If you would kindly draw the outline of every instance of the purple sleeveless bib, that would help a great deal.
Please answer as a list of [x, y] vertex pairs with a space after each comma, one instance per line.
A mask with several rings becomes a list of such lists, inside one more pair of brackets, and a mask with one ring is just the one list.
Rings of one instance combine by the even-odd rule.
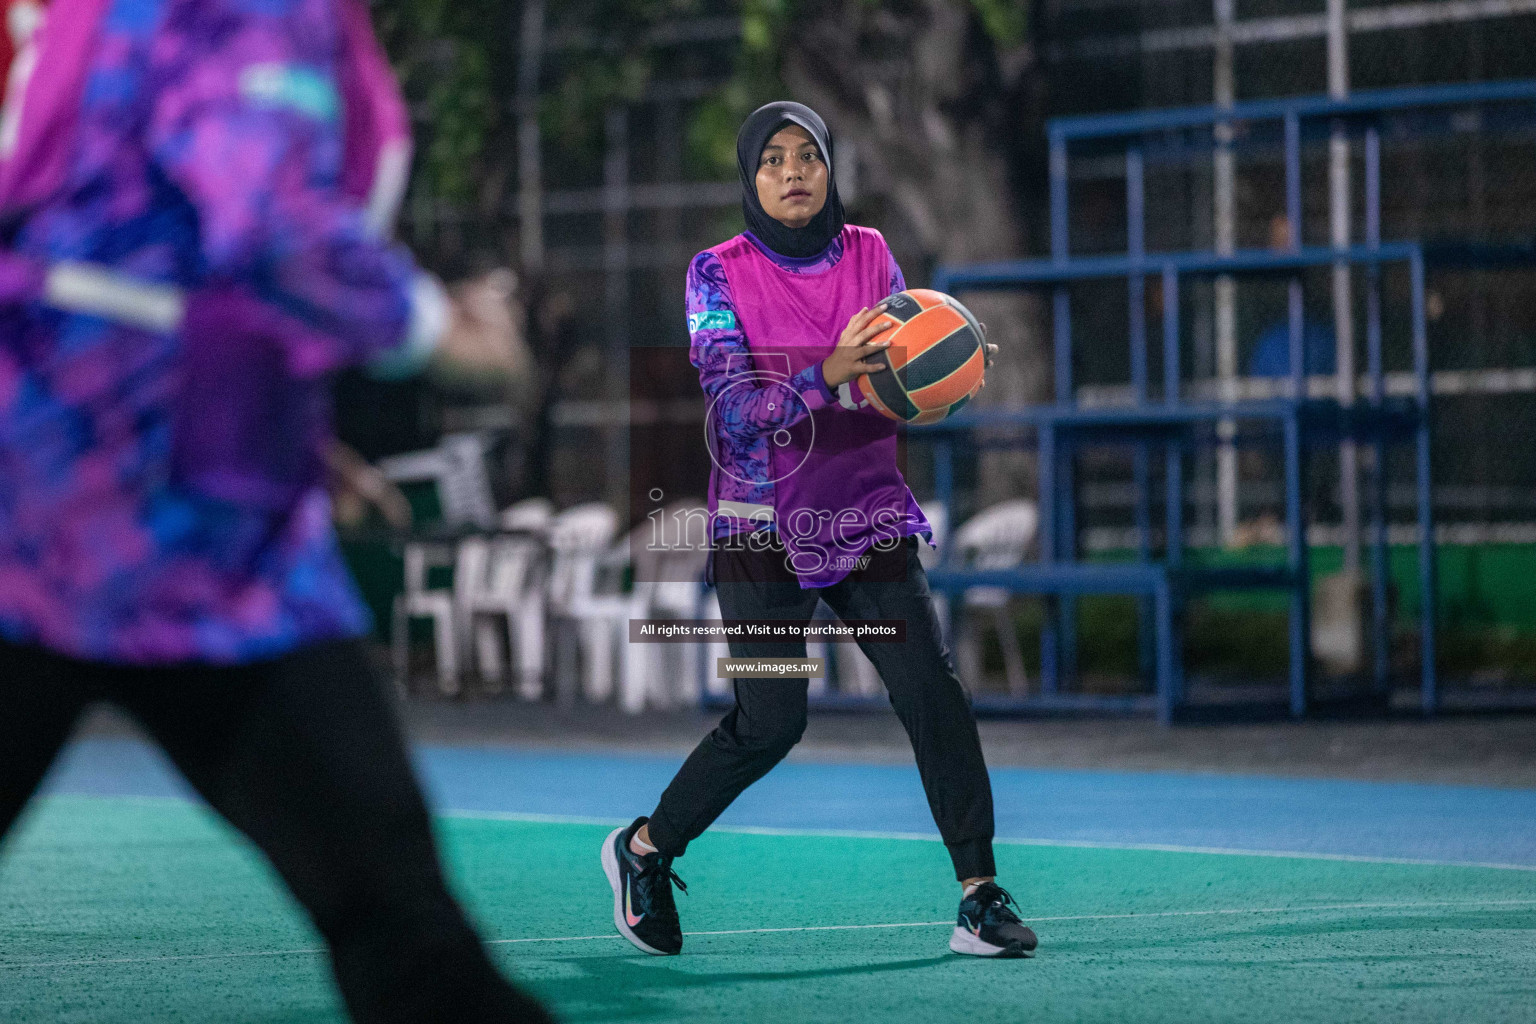
[[[814, 409], [800, 422], [769, 439], [776, 526], [803, 586], [825, 586], [837, 582], [859, 566], [859, 559], [877, 540], [897, 538], [909, 533], [909, 508], [916, 508], [899, 467], [899, 424], [867, 411], [855, 412], [833, 405]], [[849, 225], [842, 233], [843, 258], [823, 272], [797, 272], [780, 267], [743, 236], [714, 249], [721, 260], [741, 330], [745, 336], [758, 374], [789, 377], [827, 358], [853, 314], [888, 297], [890, 256], [882, 238], [872, 230]]]

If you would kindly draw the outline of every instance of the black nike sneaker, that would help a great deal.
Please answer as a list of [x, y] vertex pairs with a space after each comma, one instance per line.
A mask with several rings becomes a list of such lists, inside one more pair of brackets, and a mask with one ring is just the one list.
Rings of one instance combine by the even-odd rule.
[[640, 950], [653, 955], [675, 955], [681, 952], [683, 938], [672, 890], [674, 884], [685, 892], [687, 887], [671, 868], [672, 860], [657, 853], [639, 856], [630, 851], [630, 842], [634, 834], [648, 819], [640, 816], [630, 826], [617, 829], [606, 838], [601, 854], [602, 864], [614, 894], [614, 923], [619, 932]]
[[956, 953], [987, 957], [1010, 958], [1032, 957], [1037, 945], [1037, 937], [1008, 906], [1016, 903], [1008, 892], [993, 882], [981, 884], [961, 901], [957, 923], [950, 941], [950, 949]]

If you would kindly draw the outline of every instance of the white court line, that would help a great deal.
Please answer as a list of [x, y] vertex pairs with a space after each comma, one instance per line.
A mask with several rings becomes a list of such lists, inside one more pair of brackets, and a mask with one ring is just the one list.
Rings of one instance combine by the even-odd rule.
[[[1444, 860], [1305, 851], [1293, 851], [1147, 843], [1019, 837], [997, 837], [993, 845], [1136, 851], [1223, 856], [1241, 856], [1372, 864], [1485, 869], [1536, 873], [1536, 864]], [[938, 834], [917, 832], [786, 828], [761, 826], [712, 825], [710, 832], [800, 838], [833, 838], [941, 842]], [[627, 826], [632, 819], [534, 813], [457, 810], [433, 811], [438, 818], [607, 827]], [[170, 796], [98, 796], [86, 794], [55, 794], [43, 799], [101, 799], [148, 804], [176, 804], [199, 803], [192, 799]]]
[[[1136, 851], [1225, 856], [1240, 856], [1372, 864], [1485, 869], [1536, 873], [1536, 864], [1445, 860], [1305, 851], [1293, 851], [1147, 843], [1019, 837], [997, 837], [993, 845]], [[938, 834], [917, 832], [788, 828], [760, 826], [712, 825], [710, 832], [800, 838], [833, 838], [941, 842]], [[632, 819], [516, 812], [445, 810], [432, 812], [437, 818], [606, 827], [628, 826]], [[42, 799], [72, 799], [105, 800], [146, 804], [201, 804], [198, 800], [172, 796], [99, 796], [88, 794], [51, 794]]]
[[[994, 845], [1028, 846], [1257, 857], [1418, 866], [1472, 868], [1536, 872], [1536, 864], [1442, 860], [1303, 851], [1286, 851], [1166, 844], [1017, 837], [1000, 837], [993, 840]], [[712, 825], [710, 832], [781, 837], [859, 839], [942, 842], [937, 834], [915, 832], [789, 828], [754, 826]], [[435, 812], [438, 817], [471, 820], [486, 820], [558, 825], [627, 826], [632, 819], [620, 819], [511, 812], [494, 812], [450, 810]]]
[[[1536, 905], [1536, 899], [1513, 899], [1509, 900], [1435, 901], [1407, 903], [1347, 903], [1292, 907], [1231, 908], [1195, 910], [1073, 915], [1028, 918], [1030, 924], [1088, 921], [1327, 912], [1358, 910], [1404, 911], [1453, 908], [1464, 909]], [[187, 954], [137, 958], [87, 959], [7, 964], [0, 964], [0, 968], [27, 969], [168, 962], [173, 961], [225, 959], [323, 954], [326, 950], [319, 948], [207, 954]], [[938, 921], [691, 931], [683, 933], [689, 937], [702, 937], [860, 930], [940, 927], [952, 925], [952, 920]], [[624, 939], [619, 934], [607, 933], [595, 935], [520, 938], [487, 940], [486, 945], [577, 942]]]
[[[1150, 918], [1246, 915], [1357, 910], [1416, 910], [1440, 908], [1473, 908], [1536, 905], [1536, 899], [1512, 900], [1329, 904], [1299, 907], [1232, 908], [1184, 911], [1173, 911], [1031, 917], [1025, 923], [1064, 922]], [[936, 927], [953, 925], [953, 920], [936, 921], [847, 925], [805, 926], [684, 932], [684, 936], [728, 936], [732, 935]], [[611, 933], [606, 935], [491, 940], [486, 944], [504, 944], [579, 941], [623, 938]]]

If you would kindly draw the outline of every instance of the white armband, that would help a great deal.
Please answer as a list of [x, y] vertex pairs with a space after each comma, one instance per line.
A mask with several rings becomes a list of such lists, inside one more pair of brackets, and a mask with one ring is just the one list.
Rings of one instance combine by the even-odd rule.
[[410, 317], [404, 339], [400, 345], [370, 362], [367, 368], [368, 375], [377, 379], [398, 379], [415, 374], [423, 368], [448, 330], [450, 313], [449, 299], [442, 285], [435, 276], [423, 272], [417, 274], [412, 284]]

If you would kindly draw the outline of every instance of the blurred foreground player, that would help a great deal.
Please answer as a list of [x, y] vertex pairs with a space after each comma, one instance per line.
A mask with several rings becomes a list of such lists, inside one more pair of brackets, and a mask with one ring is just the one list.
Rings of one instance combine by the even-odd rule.
[[158, 741], [197, 790], [266, 854], [325, 937], [344, 1002], [357, 1022], [510, 1022], [548, 1019], [500, 977], [444, 883], [422, 799], [396, 721], [359, 643], [369, 623], [340, 558], [324, 484], [329, 370], [356, 363], [420, 366], [438, 343], [449, 360], [484, 357], [453, 325], [441, 288], [382, 238], [408, 164], [407, 119], [360, 0], [52, 0], [51, 5], [11, 2], [5, 20], [16, 37], [0, 131], [0, 690], [0, 835], [12, 824], [88, 703], [105, 699], [127, 710]]
[[[903, 642], [863, 644], [911, 740], [928, 801], [963, 891], [949, 948], [965, 955], [1013, 958], [1033, 955], [1037, 939], [1010, 908], [1012, 897], [995, 882], [991, 786], [970, 704], [943, 643], [918, 551], [918, 535], [932, 533], [898, 466], [898, 424], [857, 403], [847, 384], [860, 374], [880, 372], [882, 302], [906, 284], [881, 234], [846, 224], [835, 184], [829, 135], [819, 115], [801, 104], [768, 103], [748, 117], [738, 133], [737, 154], [747, 232], [696, 256], [686, 278], [691, 357], [710, 402], [712, 547], [709, 568], [725, 619], [808, 623], [821, 599], [843, 620], [903, 620]], [[609, 835], [601, 859], [613, 892], [615, 926], [637, 947], [656, 956], [680, 953], [683, 939], [673, 895], [673, 863], [745, 789], [776, 766], [799, 740], [807, 723], [808, 678], [735, 678], [735, 706], [689, 756], [650, 814]], [[730, 639], [734, 658], [805, 658], [805, 640], [766, 641]]]

